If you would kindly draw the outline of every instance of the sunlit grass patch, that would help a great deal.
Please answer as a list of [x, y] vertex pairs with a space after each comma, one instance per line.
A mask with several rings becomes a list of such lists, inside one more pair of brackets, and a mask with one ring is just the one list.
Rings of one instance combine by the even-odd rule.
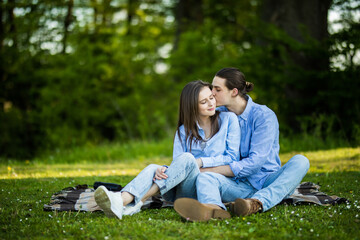
[[[115, 159], [110, 162], [102, 161], [97, 162], [91, 161], [79, 163], [66, 164], [64, 163], [42, 163], [41, 161], [27, 162], [24, 163], [15, 161], [0, 165], [0, 179], [42, 178], [49, 177], [70, 177], [93, 176], [121, 176], [125, 175], [134, 176], [138, 174], [143, 168], [152, 163], [162, 165], [171, 163], [171, 157], [167, 156], [168, 157], [154, 157], [150, 158], [140, 157], [137, 159]], [[286, 163], [294, 154], [303, 154], [310, 160], [310, 168], [309, 172], [314, 172], [351, 171], [360, 171], [360, 147], [357, 148], [341, 148], [329, 150], [302, 152], [296, 152], [281, 154], [280, 157], [282, 161], [282, 164]]]
[[[315, 151], [303, 152], [299, 152], [299, 154], [303, 154], [309, 159], [310, 163], [310, 168], [309, 172], [320, 172], [343, 171], [360, 171], [360, 147], [355, 148], [340, 148], [336, 149]], [[283, 164], [289, 160], [296, 152], [281, 154], [280, 156]]]
[[105, 176], [125, 176], [123, 175], [135, 176], [144, 168], [149, 164], [153, 163], [161, 165], [168, 164], [171, 162], [170, 158], [154, 158], [150, 159], [145, 159], [134, 161], [126, 161], [122, 163], [93, 163], [67, 164], [48, 164], [36, 163], [23, 165], [18, 163], [8, 166], [3, 165], [0, 169], [0, 179], [10, 179], [33, 178], [62, 177], [66, 177]]

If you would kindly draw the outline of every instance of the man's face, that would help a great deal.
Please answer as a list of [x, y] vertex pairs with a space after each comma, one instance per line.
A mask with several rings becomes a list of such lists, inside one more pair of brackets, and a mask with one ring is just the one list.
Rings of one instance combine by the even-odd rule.
[[216, 106], [221, 106], [225, 105], [225, 106], [229, 104], [231, 99], [231, 90], [228, 89], [225, 85], [225, 79], [215, 76], [212, 82], [213, 88], [212, 92], [216, 99]]

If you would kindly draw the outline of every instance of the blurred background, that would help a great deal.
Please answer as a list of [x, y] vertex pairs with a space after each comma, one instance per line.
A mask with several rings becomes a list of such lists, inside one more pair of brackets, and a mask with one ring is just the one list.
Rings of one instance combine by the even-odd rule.
[[160, 141], [166, 139], [171, 148], [176, 124], [180, 91], [187, 82], [199, 79], [210, 82], [217, 71], [224, 67], [237, 67], [246, 75], [247, 81], [255, 83], [254, 91], [250, 94], [257, 103], [264, 104], [273, 109], [279, 118], [282, 143], [293, 142], [281, 149], [293, 149], [307, 141], [307, 148], [328, 148], [340, 146], [358, 146], [360, 142], [360, 0], [223, 0], [30, 0], [0, 0], [0, 158], [31, 159], [45, 152], [90, 145], [94, 146], [112, 142], [123, 143], [134, 141]]

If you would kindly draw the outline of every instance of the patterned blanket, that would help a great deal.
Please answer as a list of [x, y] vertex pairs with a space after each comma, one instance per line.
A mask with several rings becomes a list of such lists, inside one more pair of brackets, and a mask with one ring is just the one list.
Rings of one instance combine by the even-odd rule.
[[[101, 210], [97, 205], [94, 199], [94, 189], [85, 184], [83, 185], [78, 185], [74, 187], [68, 187], [52, 195], [51, 199], [49, 204], [44, 204], [44, 211], [87, 211], [92, 212]], [[344, 203], [348, 201], [347, 199], [336, 196], [330, 196], [320, 191], [320, 186], [311, 182], [304, 182], [297, 186], [297, 187], [292, 195], [282, 201], [281, 203], [292, 204], [296, 204], [311, 203], [326, 206]], [[165, 201], [160, 195], [147, 199], [141, 209], [150, 209], [168, 207], [172, 207], [174, 203]], [[112, 191], [120, 191], [122, 187], [120, 185], [103, 183]], [[97, 181], [94, 185], [95, 190], [99, 185]]]

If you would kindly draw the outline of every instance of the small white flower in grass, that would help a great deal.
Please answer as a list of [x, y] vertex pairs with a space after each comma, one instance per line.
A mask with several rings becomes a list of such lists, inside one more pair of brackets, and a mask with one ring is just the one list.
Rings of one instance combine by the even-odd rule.
[[303, 221], [303, 218], [300, 218], [300, 221]]
[[249, 225], [252, 223], [248, 222], [246, 223]]
[[65, 230], [63, 230], [63, 233], [65, 233]]
[[22, 219], [20, 219], [20, 222], [22, 222]]
[[28, 218], [25, 218], [25, 220], [28, 220]]
[[230, 224], [229, 223], [226, 219], [225, 222], [226, 224]]
[[352, 207], [349, 205], [346, 206], [348, 210], [349, 209]]
[[302, 231], [302, 228], [299, 228], [299, 231]]
[[80, 228], [81, 232], [83, 229], [84, 228]]
[[358, 218], [358, 214], [354, 217]]
[[275, 218], [274, 216], [274, 220], [277, 220], [276, 216]]
[[104, 237], [105, 240], [109, 239], [109, 237], [107, 236]]
[[49, 214], [48, 216], [51, 218], [52, 218], [52, 215]]
[[315, 230], [311, 229], [310, 228], [310, 232], [313, 232]]
[[59, 219], [58, 221], [57, 219], [57, 223], [60, 223]]
[[291, 210], [291, 214], [294, 214], [296, 212], [292, 211]]
[[150, 217], [148, 220], [152, 220]]
[[29, 209], [29, 211], [32, 211], [32, 209]]

